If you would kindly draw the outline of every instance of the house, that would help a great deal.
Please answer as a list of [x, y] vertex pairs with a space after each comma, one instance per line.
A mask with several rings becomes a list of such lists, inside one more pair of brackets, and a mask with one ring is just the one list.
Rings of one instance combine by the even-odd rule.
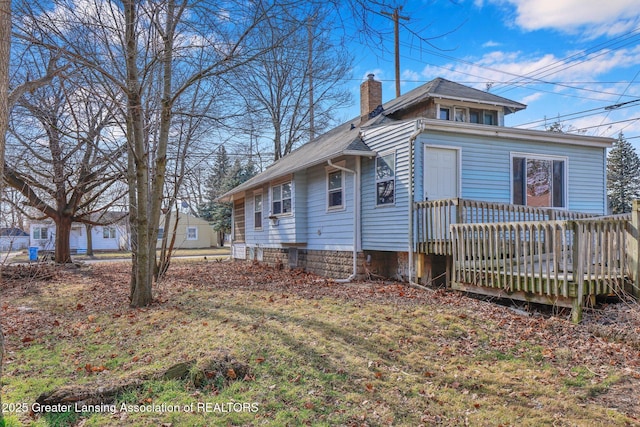
[[[86, 253], [90, 241], [94, 251], [117, 251], [129, 249], [130, 235], [128, 221], [128, 214], [124, 212], [107, 212], [99, 215], [93, 214], [91, 221], [109, 225], [93, 225], [88, 227], [86, 224], [74, 222], [71, 227], [70, 238], [70, 246], [72, 253]], [[55, 251], [55, 244], [56, 226], [52, 219], [41, 220], [30, 223], [30, 245], [44, 251]]]
[[8, 228], [0, 228], [0, 251], [16, 251], [26, 249], [29, 245], [29, 234], [21, 229], [13, 227]]
[[612, 145], [612, 139], [505, 127], [504, 117], [527, 107], [523, 104], [441, 78], [437, 78], [383, 105], [381, 83], [370, 74], [361, 86], [361, 116], [349, 121], [306, 144], [276, 162], [263, 172], [225, 194], [219, 200], [233, 202], [232, 257], [301, 268], [333, 278], [350, 279], [370, 271], [389, 277], [408, 278], [425, 270], [418, 263], [430, 262], [414, 255], [416, 244], [415, 202], [459, 198], [598, 214], [606, 213], [606, 149]]
[[206, 220], [188, 214], [182, 213], [178, 213], [178, 224], [175, 229], [176, 215], [175, 213], [171, 215], [169, 225], [165, 228], [165, 217], [163, 214], [160, 219], [160, 227], [158, 231], [158, 239], [157, 248], [161, 247], [163, 238], [166, 233], [170, 240], [174, 227], [176, 232], [175, 249], [184, 249], [207, 248], [221, 245], [218, 239], [218, 234]]

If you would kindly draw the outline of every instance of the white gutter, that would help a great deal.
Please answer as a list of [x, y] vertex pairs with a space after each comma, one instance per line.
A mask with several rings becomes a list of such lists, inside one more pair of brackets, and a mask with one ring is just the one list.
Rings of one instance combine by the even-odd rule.
[[414, 186], [414, 143], [419, 134], [421, 134], [426, 128], [426, 123], [422, 120], [418, 120], [416, 123], [416, 129], [410, 136], [408, 140], [409, 172], [409, 192], [408, 215], [409, 228], [408, 239], [408, 249], [409, 267], [408, 280], [410, 285], [414, 285], [421, 286], [418, 284], [413, 282], [414, 258], [413, 225]]
[[356, 278], [357, 274], [357, 255], [360, 230], [360, 208], [361, 210], [360, 201], [360, 157], [355, 157], [356, 163], [356, 170], [351, 170], [341, 166], [332, 163], [331, 158], [327, 160], [328, 165], [337, 169], [354, 175], [354, 213], [353, 248], [353, 273], [345, 279], [334, 280], [339, 283], [345, 283], [350, 282]]

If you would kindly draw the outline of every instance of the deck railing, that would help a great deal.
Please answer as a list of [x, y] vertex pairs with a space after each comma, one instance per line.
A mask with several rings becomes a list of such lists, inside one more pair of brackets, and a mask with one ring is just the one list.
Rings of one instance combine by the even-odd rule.
[[520, 291], [549, 297], [560, 296], [568, 298], [620, 292], [624, 289], [624, 281], [628, 272], [625, 254], [627, 220], [623, 218], [598, 218], [577, 220], [530, 221], [495, 223], [483, 223], [451, 224], [451, 230], [453, 263], [452, 282], [499, 289], [508, 293]]
[[418, 202], [414, 204], [416, 231], [416, 250], [421, 253], [430, 253], [446, 255], [451, 255], [451, 239], [449, 227], [452, 224], [511, 222], [564, 220], [568, 220], [588, 218], [596, 215], [548, 208], [538, 208], [504, 203], [479, 201], [456, 198], [439, 200]]

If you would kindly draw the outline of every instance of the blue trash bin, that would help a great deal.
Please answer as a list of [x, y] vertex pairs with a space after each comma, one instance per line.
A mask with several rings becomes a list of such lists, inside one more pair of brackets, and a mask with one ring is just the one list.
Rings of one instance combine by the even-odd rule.
[[37, 261], [38, 259], [38, 247], [29, 247], [29, 261]]

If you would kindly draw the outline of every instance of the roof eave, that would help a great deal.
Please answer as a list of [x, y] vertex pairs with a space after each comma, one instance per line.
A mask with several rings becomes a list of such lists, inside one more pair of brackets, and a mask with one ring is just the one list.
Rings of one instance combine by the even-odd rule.
[[[295, 173], [313, 166], [317, 166], [326, 162], [342, 156], [369, 157], [369, 158], [377, 156], [377, 152], [373, 151], [353, 150], [344, 150], [328, 155], [307, 163], [302, 164], [295, 168], [290, 169], [283, 173], [278, 175], [276, 178]], [[231, 202], [234, 200], [234, 196], [241, 193], [245, 193], [248, 189], [257, 187], [266, 183], [273, 181], [274, 177], [253, 181], [250, 186], [244, 187], [242, 184], [219, 197], [216, 200], [220, 202]]]
[[514, 102], [482, 101], [475, 99], [460, 97], [446, 95], [440, 94], [429, 93], [429, 96], [435, 99], [437, 98], [442, 99], [452, 100], [462, 102], [467, 102], [471, 103], [488, 105], [506, 107], [513, 110], [514, 112], [526, 109], [526, 105]]
[[489, 137], [497, 137], [520, 140], [533, 141], [602, 148], [610, 148], [614, 142], [613, 138], [579, 135], [563, 133], [498, 126], [472, 124], [434, 119], [423, 119], [427, 125], [425, 130], [431, 130]]

